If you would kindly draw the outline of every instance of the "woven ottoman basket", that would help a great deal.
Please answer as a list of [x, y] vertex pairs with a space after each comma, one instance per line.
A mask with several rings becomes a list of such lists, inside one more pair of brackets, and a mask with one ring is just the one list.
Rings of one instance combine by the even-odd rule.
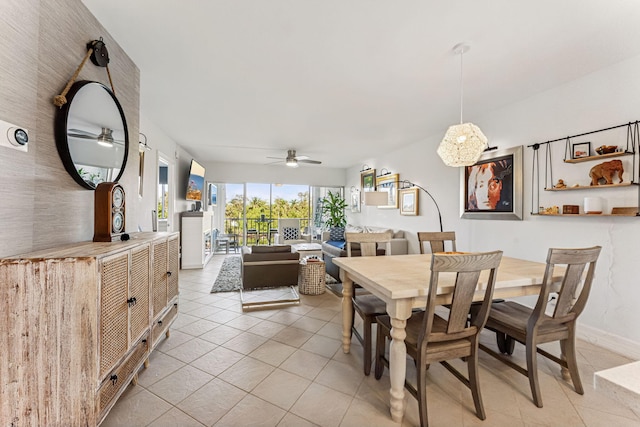
[[325, 263], [321, 260], [316, 261], [310, 261], [300, 264], [300, 268], [298, 284], [300, 294], [311, 295], [319, 295], [324, 293], [326, 289], [325, 284]]

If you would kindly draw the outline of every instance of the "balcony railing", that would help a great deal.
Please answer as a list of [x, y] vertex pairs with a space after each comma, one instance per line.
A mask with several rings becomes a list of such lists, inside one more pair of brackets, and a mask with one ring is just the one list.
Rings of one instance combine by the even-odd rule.
[[[278, 218], [259, 217], [255, 218], [232, 218], [226, 217], [224, 227], [223, 233], [236, 235], [240, 245], [250, 244], [266, 245], [276, 244], [275, 236], [278, 232]], [[310, 233], [309, 225], [310, 221], [309, 218], [297, 218], [300, 222], [300, 228], [299, 235]]]

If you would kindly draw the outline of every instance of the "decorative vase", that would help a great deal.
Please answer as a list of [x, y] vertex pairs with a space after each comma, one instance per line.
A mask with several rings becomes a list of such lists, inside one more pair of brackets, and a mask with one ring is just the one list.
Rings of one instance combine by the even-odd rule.
[[603, 210], [602, 205], [602, 199], [599, 197], [584, 197], [584, 212], [587, 214], [601, 214]]

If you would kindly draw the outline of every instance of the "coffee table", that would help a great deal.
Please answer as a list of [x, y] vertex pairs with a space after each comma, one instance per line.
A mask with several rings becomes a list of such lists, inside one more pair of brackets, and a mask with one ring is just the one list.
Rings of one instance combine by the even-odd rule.
[[292, 244], [291, 246], [293, 252], [298, 252], [301, 258], [307, 256], [314, 255], [321, 259], [322, 259], [322, 248], [321, 244], [313, 243], [299, 243], [297, 244]]

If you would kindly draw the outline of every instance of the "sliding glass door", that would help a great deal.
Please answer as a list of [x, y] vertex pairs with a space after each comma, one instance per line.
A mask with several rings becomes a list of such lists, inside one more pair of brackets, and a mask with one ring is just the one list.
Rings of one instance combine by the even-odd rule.
[[221, 217], [224, 210], [224, 218], [223, 233], [236, 234], [241, 245], [267, 245], [277, 243], [279, 219], [298, 219], [300, 226], [300, 235], [310, 234], [313, 239], [321, 239], [321, 233], [324, 227], [321, 209], [321, 201], [329, 191], [343, 193], [343, 187], [315, 187], [303, 185], [256, 183], [235, 184], [229, 183], [218, 183], [219, 194], [224, 196], [224, 207], [220, 206], [217, 211]]

